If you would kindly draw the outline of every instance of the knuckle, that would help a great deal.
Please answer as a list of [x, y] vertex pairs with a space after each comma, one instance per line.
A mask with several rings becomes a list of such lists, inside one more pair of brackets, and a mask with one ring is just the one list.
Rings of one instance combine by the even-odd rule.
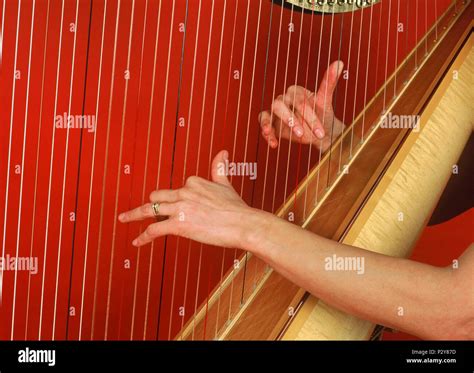
[[154, 226], [153, 225], [149, 225], [146, 229], [145, 231], [148, 236], [154, 236], [156, 234], [156, 230]]
[[147, 203], [147, 204], [141, 206], [140, 208], [140, 212], [143, 214], [147, 214], [149, 211], [150, 206], [151, 208], [151, 204]]
[[189, 176], [186, 181], [186, 185], [191, 187], [196, 185], [199, 184], [199, 177], [195, 176]]

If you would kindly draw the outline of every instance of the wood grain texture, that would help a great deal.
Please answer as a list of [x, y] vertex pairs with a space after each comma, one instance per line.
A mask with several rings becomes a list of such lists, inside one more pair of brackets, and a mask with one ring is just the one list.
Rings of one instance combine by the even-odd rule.
[[[421, 131], [417, 133], [412, 132], [345, 238], [344, 243], [391, 256], [407, 257], [418, 238], [434, 208], [473, 129], [474, 121], [474, 110], [472, 106], [474, 95], [472, 88], [474, 84], [474, 39], [472, 35], [455, 61], [421, 116]], [[310, 296], [282, 338], [287, 340], [368, 339], [373, 329], [374, 325], [367, 321], [358, 319], [337, 310]], [[399, 213], [403, 213], [403, 220], [399, 219]], [[456, 73], [459, 79], [453, 79]]]

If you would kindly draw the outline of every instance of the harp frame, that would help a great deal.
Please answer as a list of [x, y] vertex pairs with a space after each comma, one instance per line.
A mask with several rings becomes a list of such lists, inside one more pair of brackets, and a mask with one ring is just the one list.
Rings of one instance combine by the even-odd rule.
[[[372, 132], [361, 142], [349, 164], [351, 173], [339, 173], [328, 151], [321, 161], [299, 185], [293, 195], [278, 211], [276, 215], [283, 218], [291, 211], [295, 214], [295, 222], [311, 232], [341, 242], [358, 218], [361, 211], [412, 131], [408, 129], [385, 129], [381, 131], [380, 125], [388, 113], [418, 116], [424, 111], [430, 100], [472, 32], [474, 15], [474, 6], [469, 0], [458, 4], [459, 10], [452, 5], [399, 66], [361, 113], [334, 144], [333, 149], [347, 153], [348, 148], [343, 141], [353, 126], [356, 138], [361, 139], [363, 124], [372, 123]], [[244, 275], [241, 269], [231, 269], [221, 284], [216, 287], [208, 300], [190, 320], [175, 339], [182, 340], [194, 339], [194, 335], [200, 335], [209, 327], [219, 330], [218, 339], [270, 340], [281, 339], [287, 329], [309, 297], [308, 293], [267, 267], [266, 272], [256, 288], [244, 294], [245, 303], [239, 305], [240, 294], [232, 299], [231, 283], [243, 285]], [[222, 303], [237, 305], [238, 310], [232, 319], [218, 324], [219, 317], [216, 312], [228, 312], [228, 309], [215, 310], [218, 297], [228, 300]], [[329, 189], [315, 184], [317, 172], [325, 172], [335, 181]], [[315, 194], [320, 188], [324, 196], [316, 206], [309, 203], [305, 205], [304, 193], [309, 190]], [[384, 111], [384, 90], [395, 91], [395, 99], [390, 102]], [[421, 64], [417, 66], [415, 55], [422, 54], [428, 52]], [[250, 254], [240, 260], [246, 260], [248, 265], [256, 258]], [[397, 89], [396, 80], [404, 82]], [[444, 30], [438, 35], [438, 29]]]

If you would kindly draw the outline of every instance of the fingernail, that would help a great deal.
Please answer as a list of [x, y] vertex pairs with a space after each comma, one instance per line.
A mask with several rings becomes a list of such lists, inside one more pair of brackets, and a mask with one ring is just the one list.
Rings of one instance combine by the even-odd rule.
[[303, 135], [303, 131], [300, 127], [296, 127], [294, 131], [296, 132], [294, 133], [298, 136], [296, 137], [302, 137]]
[[223, 155], [224, 160], [228, 160], [229, 155], [228, 151], [225, 151]]
[[118, 218], [120, 222], [121, 221], [124, 221], [125, 217], [125, 214], [123, 213], [121, 214], [120, 214]]
[[319, 139], [323, 139], [324, 137], [324, 133], [321, 129], [317, 129], [315, 133], [316, 133], [316, 135]]
[[134, 239], [132, 243], [133, 246], [137, 247], [138, 245], [138, 239]]

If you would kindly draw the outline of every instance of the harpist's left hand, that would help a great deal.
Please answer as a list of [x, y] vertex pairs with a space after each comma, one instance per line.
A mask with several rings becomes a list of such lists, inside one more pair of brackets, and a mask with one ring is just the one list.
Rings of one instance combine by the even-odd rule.
[[[133, 241], [133, 246], [142, 246], [149, 243], [155, 239], [167, 235], [175, 235], [184, 237], [208, 244], [225, 247], [244, 248], [246, 237], [249, 232], [255, 231], [255, 222], [251, 221], [260, 212], [249, 207], [236, 192], [225, 175], [220, 175], [218, 165], [226, 160], [228, 156], [227, 151], [220, 151], [213, 160], [212, 169], [212, 182], [195, 176], [188, 178], [183, 188], [174, 190], [159, 190], [151, 193], [150, 198], [152, 203], [159, 202], [159, 215], [168, 218], [162, 221], [151, 223], [143, 233]], [[154, 218], [152, 204], [148, 203], [133, 210], [124, 213], [119, 216], [119, 220], [124, 223]]]

